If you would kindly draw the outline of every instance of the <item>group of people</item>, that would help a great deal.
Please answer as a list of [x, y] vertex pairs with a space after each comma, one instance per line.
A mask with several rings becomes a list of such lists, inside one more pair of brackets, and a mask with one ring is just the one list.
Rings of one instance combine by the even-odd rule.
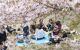
[[[30, 38], [35, 40], [40, 40], [45, 38], [46, 32], [50, 32], [49, 35], [48, 35], [50, 38], [49, 38], [50, 43], [60, 43], [61, 39], [60, 38], [64, 38], [64, 37], [67, 37], [67, 34], [63, 34], [63, 36], [60, 37], [59, 35], [61, 33], [62, 25], [60, 21], [55, 21], [55, 22], [52, 19], [49, 19], [49, 21], [47, 25], [44, 24], [43, 22], [43, 19], [40, 19], [39, 22], [37, 25], [35, 21], [33, 24], [30, 25], [30, 28], [29, 25], [26, 25], [24, 27], [22, 27], [22, 31], [23, 31], [23, 36], [26, 39], [26, 38], [28, 39], [29, 36], [30, 34], [33, 34], [30, 36]], [[2, 45], [4, 41], [5, 42], [7, 39], [6, 31], [10, 33], [12, 33], [13, 31], [15, 31], [17, 35], [16, 29], [13, 29], [12, 27], [8, 26], [6, 28], [4, 26], [1, 26], [1, 31], [0, 31], [0, 45]], [[21, 31], [21, 29], [20, 28], [17, 29], [17, 31]], [[5, 31], [5, 30], [7, 30]]]
[[32, 23], [30, 26], [30, 29], [28, 25], [23, 28], [23, 30], [24, 34], [22, 34], [26, 37], [28, 37], [29, 34], [32, 34], [31, 38], [35, 40], [40, 40], [45, 38], [46, 32], [51, 32], [49, 33], [50, 39], [49, 41], [52, 43], [56, 43], [57, 42], [53, 39], [57, 37], [58, 42], [59, 44], [60, 38], [59, 40], [58, 36], [61, 31], [62, 26], [60, 21], [56, 21], [55, 23], [52, 19], [49, 19], [49, 21], [47, 25], [46, 26], [43, 22], [43, 19], [40, 19], [38, 24], [37, 25], [35, 21], [33, 25]]

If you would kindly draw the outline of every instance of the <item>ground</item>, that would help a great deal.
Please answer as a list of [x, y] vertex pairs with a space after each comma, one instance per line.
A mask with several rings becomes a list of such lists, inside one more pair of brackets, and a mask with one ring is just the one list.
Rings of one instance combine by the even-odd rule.
[[50, 45], [46, 44], [42, 45], [32, 44], [25, 46], [16, 46], [15, 44], [16, 40], [14, 35], [11, 35], [9, 36], [7, 41], [8, 41], [6, 45], [8, 45], [8, 50], [80, 50], [80, 41], [79, 44], [76, 42], [75, 43], [75, 39], [79, 40], [80, 39], [80, 35], [73, 35], [75, 34], [71, 35], [71, 37], [67, 38], [63, 41], [62, 40], [60, 44], [54, 44]]
[[[17, 46], [15, 45], [15, 42], [16, 42], [15, 36], [16, 37], [15, 35], [10, 35], [8, 36], [8, 40], [7, 40], [8, 42], [7, 42], [7, 45], [8, 45], [8, 50], [80, 50], [80, 41], [79, 40], [80, 39], [80, 34], [77, 35], [77, 34], [71, 34], [69, 37], [69, 38], [66, 38], [64, 41], [61, 41], [61, 43], [60, 44], [52, 44], [52, 45], [44, 44], [44, 45], [36, 45], [36, 44], [31, 44], [27, 46], [23, 46], [23, 47]], [[54, 16], [52, 15], [45, 18], [44, 21], [45, 24], [47, 24], [49, 19], [52, 18], [53, 19]], [[37, 23], [40, 18], [37, 19]], [[77, 43], [76, 41], [78, 41]], [[79, 43], [78, 43], [79, 42]]]

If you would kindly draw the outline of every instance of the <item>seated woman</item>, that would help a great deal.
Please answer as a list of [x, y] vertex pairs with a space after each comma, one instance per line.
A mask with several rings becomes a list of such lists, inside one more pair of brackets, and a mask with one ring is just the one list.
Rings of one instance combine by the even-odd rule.
[[61, 28], [62, 26], [60, 21], [56, 21], [58, 22], [55, 22], [54, 29], [53, 28], [53, 33], [54, 35], [58, 35], [61, 30]]
[[49, 44], [51, 44], [54, 43], [52, 44], [60, 43], [61, 39], [61, 37], [57, 35], [54, 35], [52, 32], [49, 40], [50, 41]]
[[[61, 40], [60, 40], [59, 36], [58, 36], [61, 30], [61, 25], [60, 21], [57, 21], [54, 26], [53, 32], [51, 34], [50, 41], [53, 43], [60, 43]], [[56, 39], [56, 40], [55, 41], [55, 39]]]
[[39, 40], [46, 38], [43, 36], [45, 36], [45, 32], [42, 28], [42, 27], [39, 26], [41, 25], [38, 25], [34, 35], [33, 34], [32, 39]]
[[47, 26], [48, 27], [48, 31], [52, 31], [54, 26], [53, 20], [51, 19], [49, 19], [49, 22]]

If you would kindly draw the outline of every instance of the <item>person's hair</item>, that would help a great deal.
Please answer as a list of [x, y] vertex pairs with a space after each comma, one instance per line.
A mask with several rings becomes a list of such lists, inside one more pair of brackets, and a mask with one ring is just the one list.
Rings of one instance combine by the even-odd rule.
[[34, 30], [36, 29], [36, 26], [34, 25], [30, 25], [30, 28]]
[[59, 21], [54, 22], [57, 24], [55, 25], [61, 25], [61, 22]]
[[48, 31], [46, 27], [43, 27], [43, 30], [47, 32]]
[[51, 19], [49, 19], [49, 22], [53, 23], [55, 22]]
[[42, 29], [41, 25], [39, 23], [36, 28], [41, 29]]
[[51, 19], [49, 19], [49, 21], [54, 21]]

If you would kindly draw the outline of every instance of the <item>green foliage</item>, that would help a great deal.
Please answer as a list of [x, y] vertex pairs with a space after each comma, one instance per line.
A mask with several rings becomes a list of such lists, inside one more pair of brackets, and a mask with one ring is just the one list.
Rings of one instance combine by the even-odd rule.
[[80, 23], [80, 14], [76, 14], [76, 15], [75, 19], [71, 20], [70, 24], [69, 25], [70, 29], [75, 29], [79, 27], [77, 27]]

